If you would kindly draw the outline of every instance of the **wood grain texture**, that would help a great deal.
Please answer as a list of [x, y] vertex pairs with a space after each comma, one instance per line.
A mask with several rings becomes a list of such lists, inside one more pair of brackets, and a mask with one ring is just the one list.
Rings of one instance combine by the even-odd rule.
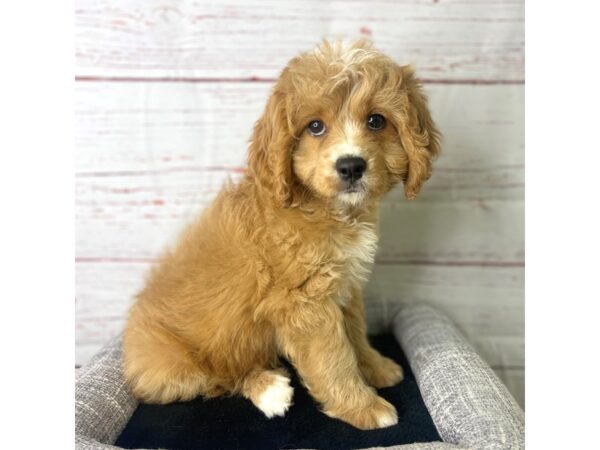
[[[225, 180], [239, 178], [244, 168], [247, 143], [253, 124], [263, 107], [271, 85], [250, 83], [145, 83], [89, 82], [77, 84], [76, 222], [78, 291], [77, 338], [79, 363], [83, 363], [102, 342], [122, 329], [126, 310], [136, 290], [140, 288], [146, 268], [175, 237], [184, 225], [208, 204]], [[432, 111], [444, 134], [444, 155], [436, 162], [436, 172], [416, 202], [405, 202], [400, 188], [389, 195], [382, 206], [381, 239], [374, 276], [368, 287], [370, 330], [382, 331], [399, 301], [427, 301], [444, 310], [461, 327], [483, 356], [517, 387], [514, 370], [505, 367], [523, 367], [522, 283], [518, 282], [523, 270], [523, 87], [518, 85], [427, 85]], [[485, 286], [460, 285], [462, 279], [481, 280], [481, 273], [494, 273]]]
[[[245, 165], [246, 147], [254, 122], [262, 110], [269, 87], [242, 83], [222, 84], [83, 83], [77, 86], [78, 153], [76, 162], [77, 254], [78, 259], [103, 259], [150, 260], [156, 258], [182, 227], [212, 199], [226, 180], [239, 178]], [[444, 133], [444, 153], [435, 165], [435, 173], [417, 202], [405, 202], [400, 188], [392, 192], [383, 205], [380, 262], [523, 265], [523, 86], [479, 86], [428, 86], [433, 113]]]
[[[523, 292], [523, 271], [518, 267], [465, 267], [405, 264], [401, 265], [376, 265], [372, 277], [365, 289], [366, 304], [369, 311], [369, 323], [371, 332], [379, 332], [387, 328], [398, 304], [420, 302], [428, 303], [445, 312], [469, 337], [482, 336], [521, 335], [524, 329], [522, 296]], [[142, 286], [151, 262], [114, 260], [110, 261], [81, 261], [76, 264], [76, 311], [79, 326], [86, 321], [121, 321], [135, 296]], [[94, 340], [94, 336], [85, 332], [77, 334], [79, 341]], [[478, 300], [477, 309], [473, 308], [474, 299]]]
[[416, 202], [405, 202], [400, 188], [389, 194], [382, 206], [381, 239], [374, 274], [366, 289], [369, 326], [372, 332], [384, 330], [398, 305], [409, 302], [427, 302], [447, 313], [494, 369], [520, 403], [524, 402], [524, 318], [523, 307], [524, 237], [524, 81], [523, 0], [397, 0], [316, 2], [268, 1], [209, 2], [202, 0], [76, 0], [76, 364], [84, 364], [106, 340], [122, 331], [127, 310], [153, 262], [187, 222], [209, 203], [225, 180], [239, 178], [244, 171], [247, 143], [254, 122], [262, 112], [270, 87], [287, 60], [325, 37], [368, 38], [400, 63], [412, 63], [425, 83], [433, 114], [444, 135], [442, 157], [436, 162], [434, 175]]
[[285, 64], [298, 50], [311, 48], [322, 38], [371, 38], [377, 46], [402, 63], [414, 64], [425, 79], [444, 81], [479, 81], [522, 82], [524, 63], [524, 1], [476, 0], [350, 1], [325, 2], [314, 0], [299, 2], [288, 0], [216, 2], [165, 0], [76, 0], [76, 75], [82, 78], [150, 79], [274, 79]]
[[[381, 235], [377, 261], [383, 264], [422, 264], [468, 266], [503, 266], [522, 267], [524, 263], [523, 203], [516, 201], [472, 201], [464, 200], [451, 203], [441, 202], [433, 204], [421, 203], [383, 203], [381, 210]], [[167, 193], [169, 185], [161, 184], [162, 196], [153, 195], [150, 185], [148, 191], [140, 189], [139, 183], [129, 188], [143, 198], [135, 200], [136, 194], [124, 199], [115, 198], [114, 191], [86, 192], [79, 188], [77, 193], [82, 199], [78, 200], [76, 222], [77, 261], [98, 260], [151, 261], [159, 257], [167, 244], [171, 244], [182, 229], [215, 194], [217, 188], [191, 182], [177, 191], [177, 199], [172, 199]], [[85, 194], [102, 198], [86, 200]]]
[[[483, 340], [488, 339], [487, 349], [489, 354], [494, 354], [492, 341], [494, 336], [517, 336], [523, 332], [524, 320], [514, 320], [522, 310], [523, 272], [520, 268], [476, 267], [471, 268], [459, 267], [407, 265], [393, 266], [376, 266], [370, 281], [365, 288], [365, 301], [369, 316], [370, 331], [374, 333], [386, 330], [399, 304], [418, 302], [428, 303], [445, 312], [468, 337], [479, 337]], [[141, 288], [151, 266], [150, 262], [91, 261], [76, 263], [76, 311], [78, 324], [77, 341], [83, 343], [101, 341], [108, 336], [86, 331], [106, 322], [122, 322], [135, 295]], [[473, 308], [473, 298], [478, 300], [478, 309]]]
[[[164, 180], [168, 186], [167, 179], [218, 177], [222, 180], [241, 171], [245, 165], [246, 149], [253, 125], [264, 108], [271, 84], [235, 83], [78, 83], [76, 87], [76, 107], [77, 133], [76, 174], [78, 183], [102, 183], [109, 178], [133, 185], [136, 176], [143, 184], [145, 179]], [[522, 199], [524, 182], [523, 144], [524, 140], [524, 87], [520, 85], [426, 85], [433, 114], [443, 134], [443, 154], [436, 164], [436, 174], [428, 183], [420, 201], [468, 199]]]
[[497, 367], [494, 370], [496, 374], [502, 381], [513, 396], [519, 405], [525, 408], [525, 368]]

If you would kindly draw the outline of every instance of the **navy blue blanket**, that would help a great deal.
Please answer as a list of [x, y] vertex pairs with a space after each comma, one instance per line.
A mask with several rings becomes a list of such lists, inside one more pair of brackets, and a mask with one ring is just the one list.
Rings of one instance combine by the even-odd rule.
[[361, 431], [343, 422], [328, 417], [319, 411], [316, 404], [299, 381], [296, 373], [289, 365], [294, 391], [293, 404], [284, 417], [268, 419], [246, 399], [239, 397], [224, 397], [206, 400], [200, 399], [166, 405], [150, 405], [140, 404], [114, 445], [126, 448], [208, 449], [292, 449], [296, 448], [335, 449], [366, 448], [377, 446], [388, 446], [418, 442], [441, 441], [423, 401], [414, 377], [406, 359], [392, 334], [370, 337], [372, 345], [382, 353], [401, 364], [405, 372], [405, 379], [399, 385], [379, 390], [380, 395], [393, 404], [398, 409], [399, 423], [392, 427], [368, 431]]

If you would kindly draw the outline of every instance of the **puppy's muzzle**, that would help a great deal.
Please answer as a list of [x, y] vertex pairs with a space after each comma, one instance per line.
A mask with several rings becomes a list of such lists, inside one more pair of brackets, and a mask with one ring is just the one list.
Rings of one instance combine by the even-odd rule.
[[337, 160], [335, 166], [337, 172], [341, 180], [345, 182], [349, 185], [351, 185], [362, 177], [367, 167], [366, 161], [360, 157], [342, 157]]

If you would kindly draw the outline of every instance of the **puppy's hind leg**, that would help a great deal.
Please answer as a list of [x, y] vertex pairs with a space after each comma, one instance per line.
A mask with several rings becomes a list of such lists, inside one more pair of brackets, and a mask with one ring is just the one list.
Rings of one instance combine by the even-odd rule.
[[269, 370], [263, 369], [259, 369], [252, 372], [243, 380], [242, 391], [243, 396], [247, 398], [269, 418], [276, 416], [284, 416], [286, 412], [292, 404], [293, 389], [290, 385], [290, 379], [288, 373], [283, 369]]
[[202, 370], [193, 356], [192, 351], [173, 335], [161, 329], [149, 327], [141, 328], [130, 327], [124, 334], [124, 373], [130, 387], [136, 397], [144, 402], [164, 404], [176, 401], [185, 401], [190, 400], [200, 395], [213, 396], [223, 393]]

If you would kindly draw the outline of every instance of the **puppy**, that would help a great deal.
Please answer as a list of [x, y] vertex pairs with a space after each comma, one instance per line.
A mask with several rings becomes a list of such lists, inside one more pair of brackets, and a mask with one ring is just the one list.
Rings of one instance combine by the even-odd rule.
[[431, 117], [419, 83], [410, 67], [398, 65], [363, 41], [346, 48], [341, 43], [326, 43], [291, 60], [274, 86], [261, 119], [256, 123], [249, 147], [247, 174], [237, 184], [225, 186], [211, 205], [184, 232], [175, 248], [163, 256], [131, 309], [124, 336], [124, 373], [134, 394], [145, 403], [164, 403], [239, 393], [255, 404], [267, 417], [283, 416], [293, 401], [289, 375], [281, 366], [278, 358], [285, 357], [295, 366], [302, 380], [325, 414], [366, 430], [397, 424], [397, 412], [374, 389], [393, 385], [403, 380], [402, 368], [373, 349], [367, 341], [361, 289], [373, 265], [377, 242], [378, 204], [382, 196], [402, 181], [407, 199], [414, 198], [431, 172], [431, 162], [438, 152], [439, 134]]

